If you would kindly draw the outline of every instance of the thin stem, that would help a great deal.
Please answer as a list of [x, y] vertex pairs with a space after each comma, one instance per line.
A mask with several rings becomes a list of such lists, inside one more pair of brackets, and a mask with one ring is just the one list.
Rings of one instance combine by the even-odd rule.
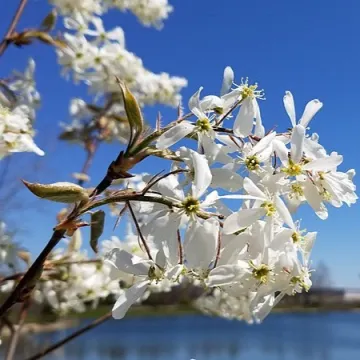
[[21, 302], [30, 293], [35, 285], [37, 280], [41, 275], [42, 268], [45, 260], [50, 253], [53, 249], [63, 237], [65, 234], [66, 230], [55, 230], [53, 234], [49, 241], [38, 257], [34, 262], [29, 269], [21, 279], [15, 288], [9, 296], [1, 306], [0, 309], [0, 318], [16, 303], [20, 300]]
[[[87, 149], [87, 155], [83, 166], [81, 170], [81, 174], [83, 174], [87, 175], [89, 170], [91, 166], [96, 152], [99, 146], [99, 142], [94, 140], [90, 146], [91, 147]], [[82, 186], [84, 184], [85, 180], [83, 179], [79, 179], [78, 181], [78, 185]]]
[[133, 210], [131, 205], [129, 201], [127, 201], [126, 204], [129, 209], [134, 222], [136, 228], [139, 236], [145, 249], [149, 259], [152, 260], [153, 260], [151, 255], [150, 250], [146, 241], [141, 231], [140, 227]]
[[111, 318], [112, 316], [111, 312], [110, 312], [100, 317], [89, 324], [78, 330], [74, 332], [60, 341], [54, 344], [34, 355], [26, 359], [27, 360], [37, 360], [41, 358], [59, 348], [76, 338], [86, 332], [100, 325]]
[[[170, 209], [174, 207], [176, 208], [180, 208], [182, 207], [181, 203], [172, 202], [171, 200], [162, 197], [145, 195], [141, 193], [134, 192], [130, 192], [125, 190], [126, 191], [120, 191], [110, 197], [104, 198], [93, 202], [81, 209], [80, 215], [85, 213], [88, 211], [101, 206], [112, 203], [126, 202], [133, 201], [150, 202], [162, 204], [169, 207]], [[197, 212], [198, 217], [206, 220], [213, 217], [216, 217], [220, 219], [224, 219], [224, 215], [220, 214], [204, 212]]]
[[56, 261], [52, 263], [52, 265], [61, 266], [75, 265], [88, 264], [94, 263], [97, 264], [102, 262], [102, 260], [100, 259], [90, 259], [88, 260], [68, 261]]
[[177, 233], [178, 250], [179, 254], [179, 264], [183, 264], [183, 252], [181, 238], [180, 230], [178, 228]]
[[[87, 175], [89, 170], [91, 166], [96, 153], [99, 147], [100, 143], [99, 139], [93, 139], [89, 138], [88, 140], [89, 142], [85, 144], [87, 152], [87, 156], [84, 163], [81, 173]], [[98, 127], [99, 131], [104, 131], [104, 129], [101, 129], [99, 123], [102, 117], [106, 115], [106, 114], [111, 108], [114, 103], [113, 99], [109, 99], [106, 104], [93, 118], [97, 129]], [[82, 186], [84, 184], [84, 180], [80, 179], [78, 181], [78, 185]]]
[[[62, 260], [51, 262], [51, 266], [64, 266], [75, 265], [88, 264], [95, 263], [97, 264], [102, 262], [102, 260], [100, 259], [91, 259], [87, 260], [69, 261], [60, 261]], [[24, 272], [20, 272], [1, 278], [0, 279], [0, 285], [7, 281], [16, 280], [18, 280], [24, 276], [25, 274]], [[48, 268], [43, 268], [43, 271], [53, 271], [54, 269], [50, 267], [46, 267]]]
[[229, 116], [235, 108], [239, 105], [240, 105], [243, 100], [241, 99], [237, 101], [236, 101], [230, 109], [219, 119], [216, 123], [217, 126], [221, 125], [221, 124], [227, 116]]
[[188, 172], [188, 170], [184, 169], [178, 169], [173, 171], [172, 171], [159, 177], [156, 177], [159, 175], [156, 175], [153, 177], [142, 191], [142, 195], [143, 193], [144, 195], [157, 183], [167, 177], [171, 175], [174, 175], [180, 173]]
[[216, 267], [220, 258], [221, 246], [221, 231], [219, 231], [218, 234], [218, 238], [217, 249], [216, 256], [213, 268], [217, 268]]
[[29, 303], [29, 299], [22, 304], [22, 306], [20, 312], [18, 324], [14, 334], [12, 335], [8, 350], [6, 357], [6, 360], [13, 360], [21, 331], [26, 319], [28, 313]]
[[10, 38], [13, 34], [23, 12], [28, 0], [21, 0], [12, 20], [7, 31], [7, 32], [4, 37], [0, 44], [0, 56], [4, 53], [6, 49], [11, 42]]
[[2, 278], [0, 278], [0, 286], [3, 283], [7, 281], [14, 280], [19, 280], [19, 278], [21, 278], [26, 273], [22, 272], [18, 272], [20, 273], [16, 273]]

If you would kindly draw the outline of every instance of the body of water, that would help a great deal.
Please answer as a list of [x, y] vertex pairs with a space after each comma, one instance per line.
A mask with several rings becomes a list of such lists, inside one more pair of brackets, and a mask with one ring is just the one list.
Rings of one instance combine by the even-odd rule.
[[[196, 315], [129, 318], [118, 321], [112, 320], [91, 331], [44, 358], [50, 360], [155, 360], [189, 360], [193, 357], [197, 360], [298, 360], [355, 360], [360, 359], [360, 313], [323, 313], [319, 314], [271, 314], [261, 325], [250, 325], [240, 322]], [[16, 359], [23, 359], [69, 334], [70, 330], [36, 336], [23, 340]]]

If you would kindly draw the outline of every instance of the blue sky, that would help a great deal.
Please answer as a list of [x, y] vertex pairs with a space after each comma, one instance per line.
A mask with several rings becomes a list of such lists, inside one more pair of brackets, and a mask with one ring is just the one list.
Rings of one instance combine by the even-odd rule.
[[[266, 129], [278, 125], [279, 130], [284, 129], [290, 124], [282, 104], [282, 98], [285, 90], [291, 90], [295, 98], [297, 113], [301, 115], [306, 102], [318, 97], [325, 105], [310, 125], [312, 130], [319, 133], [321, 142], [328, 151], [336, 151], [345, 156], [340, 169], [354, 168], [359, 172], [360, 164], [357, 136], [360, 132], [360, 122], [356, 107], [359, 102], [360, 62], [359, 22], [360, 4], [357, 0], [331, 1], [320, 0], [286, 1], [248, 1], [230, 0], [219, 2], [204, 0], [171, 1], [175, 8], [162, 31], [142, 27], [131, 14], [110, 13], [103, 19], [109, 29], [118, 25], [124, 28], [128, 48], [143, 59], [145, 66], [155, 72], [164, 71], [187, 78], [190, 84], [183, 92], [185, 101], [202, 85], [205, 89], [204, 93], [211, 94], [219, 91], [223, 69], [228, 65], [233, 67], [237, 81], [247, 76], [265, 90], [267, 100], [260, 104]], [[15, 177], [24, 177], [25, 171], [27, 180], [44, 182], [71, 181], [70, 173], [80, 170], [84, 157], [82, 149], [59, 142], [56, 138], [59, 132], [59, 122], [68, 120], [68, 101], [73, 96], [86, 97], [86, 87], [76, 86], [60, 77], [53, 49], [40, 43], [22, 49], [10, 48], [0, 60], [0, 77], [4, 77], [14, 68], [23, 69], [30, 55], [37, 61], [37, 81], [43, 104], [38, 113], [37, 124], [37, 142], [48, 154], [40, 159], [30, 153], [13, 156], [11, 167]], [[356, 205], [350, 208], [330, 209], [328, 221], [321, 221], [310, 211], [301, 211], [304, 226], [310, 231], [319, 230], [318, 240], [313, 251], [313, 264], [323, 261], [329, 266], [334, 284], [350, 287], [360, 287], [360, 206]], [[25, 192], [17, 194], [26, 206], [11, 214], [11, 222], [21, 228], [19, 239], [35, 256], [47, 241], [55, 221], [54, 215], [59, 206], [32, 199]], [[30, 27], [40, 23], [49, 10], [48, 2], [41, 0], [30, 0], [19, 27]], [[120, 148], [117, 144], [103, 146], [95, 159], [91, 174], [94, 183], [98, 181]], [[0, 31], [4, 33], [17, 2], [8, 0], [2, 8]], [[145, 108], [145, 116], [152, 124], [159, 107]], [[161, 108], [165, 122], [172, 120], [175, 115], [174, 110]], [[108, 228], [104, 237], [110, 237], [113, 219], [108, 217]], [[149, 160], [142, 169], [150, 171], [154, 164]]]

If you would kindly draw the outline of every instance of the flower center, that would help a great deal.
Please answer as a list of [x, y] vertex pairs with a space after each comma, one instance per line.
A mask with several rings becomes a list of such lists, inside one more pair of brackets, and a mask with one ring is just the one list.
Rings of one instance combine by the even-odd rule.
[[301, 175], [302, 171], [302, 169], [301, 165], [293, 162], [294, 161], [289, 160], [289, 163], [287, 167], [281, 170], [285, 173], [290, 176], [294, 176]]
[[196, 123], [196, 127], [202, 132], [207, 132], [211, 130], [212, 128], [212, 127], [208, 118], [200, 118], [202, 119], [198, 119]]
[[258, 267], [254, 267], [252, 273], [256, 280], [257, 279], [261, 284], [265, 284], [267, 283], [269, 279], [269, 275], [271, 271], [271, 270], [268, 265], [264, 264], [262, 264]]
[[260, 163], [260, 162], [256, 155], [252, 155], [254, 156], [248, 156], [245, 160], [245, 164], [249, 171], [254, 171], [258, 169], [259, 169]]
[[323, 190], [320, 194], [325, 201], [330, 201], [332, 199], [332, 195], [331, 194], [328, 190], [324, 189]]
[[164, 277], [162, 271], [156, 267], [154, 266], [150, 266], [148, 273], [148, 276], [149, 280], [154, 281], [157, 283], [162, 280], [163, 280]]
[[254, 97], [254, 93], [258, 86], [257, 84], [253, 85], [249, 85], [251, 86], [245, 85], [243, 88], [241, 92], [241, 95], [242, 99], [245, 99], [249, 97], [252, 98]]
[[182, 206], [186, 214], [190, 216], [190, 215], [195, 214], [200, 210], [200, 201], [192, 197], [188, 197], [182, 202]]
[[302, 187], [299, 183], [295, 183], [291, 185], [291, 190], [293, 194], [300, 196], [304, 196], [304, 192]]
[[294, 286], [298, 285], [302, 288], [307, 292], [309, 291], [310, 287], [302, 278], [301, 276], [293, 276], [290, 281]]
[[300, 234], [298, 232], [294, 232], [291, 236], [293, 241], [295, 244], [300, 242], [302, 238]]
[[276, 210], [276, 209], [273, 203], [269, 202], [265, 202], [261, 204], [261, 206], [266, 212], [266, 216], [273, 216], [275, 214]]

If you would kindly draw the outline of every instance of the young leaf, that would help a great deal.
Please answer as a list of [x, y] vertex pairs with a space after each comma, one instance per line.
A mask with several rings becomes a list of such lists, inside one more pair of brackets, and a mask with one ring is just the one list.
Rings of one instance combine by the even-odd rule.
[[47, 32], [51, 31], [55, 26], [57, 17], [57, 14], [56, 9], [53, 9], [44, 19], [42, 22], [41, 26], [41, 30]]
[[105, 212], [101, 210], [99, 210], [91, 214], [91, 222], [90, 241], [90, 245], [94, 252], [97, 253], [98, 251], [98, 241], [103, 232], [104, 226], [105, 216]]
[[137, 101], [134, 96], [130, 91], [125, 84], [124, 84], [117, 78], [122, 93], [124, 104], [125, 109], [128, 120], [130, 126], [131, 134], [130, 140], [128, 146], [129, 150], [134, 145], [143, 132], [144, 128], [144, 123], [141, 111]]
[[85, 201], [89, 199], [88, 193], [85, 189], [78, 185], [68, 182], [60, 182], [49, 184], [31, 183], [23, 180], [23, 182], [28, 189], [35, 195], [41, 198], [56, 202], [67, 203], [74, 203], [78, 201]]

